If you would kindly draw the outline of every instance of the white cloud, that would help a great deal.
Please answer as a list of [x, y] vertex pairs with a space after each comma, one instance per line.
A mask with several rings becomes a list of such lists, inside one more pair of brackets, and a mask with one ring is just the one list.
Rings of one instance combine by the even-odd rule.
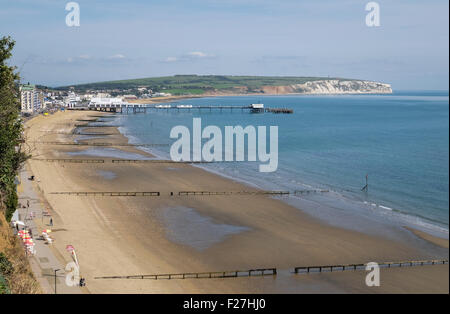
[[178, 58], [174, 57], [167, 57], [165, 60], [165, 62], [174, 62], [178, 61]]
[[190, 61], [199, 59], [214, 58], [215, 56], [216, 55], [206, 53], [201, 51], [195, 51], [184, 54], [178, 57], [173, 57], [173, 56], [165, 58], [164, 62], [169, 62]]
[[188, 57], [189, 56], [196, 58], [202, 58], [211, 57], [213, 56], [206, 53], [199, 51], [196, 51], [188, 53]]
[[120, 54], [114, 54], [116, 55], [109, 56], [108, 59], [122, 59], [126, 58], [124, 55]]

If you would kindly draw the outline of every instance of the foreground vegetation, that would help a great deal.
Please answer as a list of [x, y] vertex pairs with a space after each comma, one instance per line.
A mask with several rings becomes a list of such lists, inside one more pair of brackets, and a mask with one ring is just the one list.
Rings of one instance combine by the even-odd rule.
[[0, 39], [0, 134], [0, 202], [5, 208], [5, 217], [8, 222], [11, 218], [13, 213], [16, 209], [18, 204], [15, 178], [20, 165], [25, 161], [26, 157], [20, 148], [22, 140], [22, 125], [20, 119], [20, 106], [18, 85], [19, 81], [19, 76], [15, 71], [15, 67], [8, 66], [7, 61], [12, 55], [11, 52], [14, 46], [14, 42], [8, 37], [4, 37]]
[[[174, 75], [176, 76], [159, 77], [155, 77], [136, 79], [111, 81], [83, 84], [73, 86], [75, 90], [80, 92], [90, 90], [135, 89], [139, 87], [146, 87], [151, 89], [155, 92], [161, 92], [170, 93], [174, 95], [199, 95], [210, 92], [225, 91], [234, 91], [240, 88], [245, 87], [248, 92], [257, 92], [264, 86], [281, 86], [295, 84], [301, 84], [310, 81], [336, 79], [340, 78], [308, 77], [286, 77], [254, 76], [231, 76], [209, 75]], [[71, 86], [58, 87], [59, 90], [68, 90]]]
[[2, 37], [0, 41], [0, 293], [34, 293], [39, 292], [39, 287], [32, 274], [22, 246], [16, 237], [12, 234], [9, 223], [18, 205], [18, 199], [15, 180], [20, 166], [28, 157], [21, 150], [22, 136], [22, 124], [20, 120], [20, 106], [18, 85], [20, 76], [15, 72], [15, 67], [11, 67], [7, 63], [15, 43], [10, 37]]
[[10, 228], [3, 215], [0, 215], [0, 294], [32, 294], [41, 293], [40, 287], [33, 275], [28, 260], [25, 255], [23, 248], [17, 237], [13, 235]]

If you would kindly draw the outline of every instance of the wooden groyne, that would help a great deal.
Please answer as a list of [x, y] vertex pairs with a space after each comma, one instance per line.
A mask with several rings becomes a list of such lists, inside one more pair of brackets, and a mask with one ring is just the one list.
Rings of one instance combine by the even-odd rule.
[[145, 196], [160, 196], [160, 192], [153, 192], [155, 191], [147, 192], [101, 192], [77, 191], [75, 192], [52, 192], [49, 194], [60, 195], [65, 195], [86, 196], [124, 196], [128, 197]]
[[76, 132], [74, 133], [61, 133], [59, 134], [64, 134], [78, 136], [78, 135], [93, 136], [101, 136], [118, 135], [125, 135], [127, 134], [118, 133], [120, 132], [114, 133], [95, 133], [97, 132], [87, 133]]
[[99, 159], [76, 159], [60, 158], [62, 159], [54, 158], [31, 158], [31, 160], [34, 160], [46, 162], [50, 162], [73, 163], [104, 163], [109, 162], [117, 164], [124, 163], [145, 163], [168, 164], [188, 164], [205, 163], [209, 162], [199, 162], [177, 161], [168, 160], [150, 159], [135, 160], [123, 159], [115, 159], [111, 160]]
[[[294, 267], [294, 273], [297, 274], [313, 273], [328, 272], [338, 271], [355, 270], [365, 270], [366, 264], [361, 263], [357, 264], [341, 264], [331, 265], [309, 266]], [[385, 267], [389, 268], [394, 267], [405, 267], [420, 266], [431, 265], [448, 264], [448, 259], [443, 259], [441, 260], [428, 260], [410, 261], [388, 262], [384, 262], [376, 263], [381, 267]]]
[[80, 124], [75, 124], [74, 127], [90, 127], [94, 128], [103, 127], [121, 127], [124, 125], [106, 125], [102, 124], [98, 125]]
[[151, 279], [155, 280], [164, 279], [202, 279], [225, 278], [252, 277], [255, 276], [273, 276], [277, 275], [277, 268], [260, 268], [258, 269], [244, 270], [226, 271], [204, 272], [179, 273], [167, 274], [160, 274], [140, 275], [118, 276], [110, 276], [94, 277], [94, 279]]
[[301, 195], [305, 194], [318, 193], [326, 193], [330, 191], [328, 190], [314, 189], [316, 190], [296, 190], [292, 193], [294, 194]]
[[53, 145], [75, 146], [129, 146], [133, 147], [146, 146], [169, 146], [169, 144], [163, 144], [153, 143], [141, 144], [121, 143], [107, 143], [103, 142], [89, 143], [79, 143], [59, 142], [55, 142], [47, 141], [49, 142], [43, 141], [36, 141], [31, 143]]
[[111, 113], [112, 114], [98, 115], [89, 115], [90, 117], [103, 118], [115, 118], [116, 116], [115, 114]]
[[73, 131], [71, 132], [58, 131], [44, 130], [39, 130], [39, 132], [51, 134], [61, 134], [74, 136], [83, 135], [95, 136], [112, 135], [125, 135], [123, 136], [132, 135], [148, 135], [151, 133], [122, 133], [118, 132], [112, 133], [105, 133], [95, 132], [89, 133], [83, 132], [85, 133]]
[[[72, 131], [73, 132], [56, 131], [44, 130], [40, 130], [39, 132], [51, 134], [56, 134], [73, 135], [107, 135], [109, 134], [101, 133], [79, 133]], [[113, 133], [116, 134], [121, 134], [119, 133]], [[111, 134], [113, 134], [112, 132]]]
[[[222, 191], [181, 191], [179, 192], [168, 192], [168, 195], [172, 196], [176, 195], [181, 196], [220, 196], [243, 195], [289, 195], [289, 191]], [[61, 192], [52, 192], [49, 194], [62, 195], [91, 196], [160, 196], [163, 194], [158, 191], [153, 191], [149, 192], [145, 191], [142, 192], [138, 191], [63, 191]]]
[[288, 195], [291, 193], [288, 191], [224, 191], [220, 192], [212, 191], [182, 191], [178, 192], [179, 197], [180, 196], [189, 196], [196, 195], [194, 196], [202, 195], [200, 196], [228, 195]]
[[117, 164], [122, 163], [159, 163], [178, 164], [195, 164], [210, 163], [210, 162], [190, 161], [175, 161], [169, 160], [149, 159], [136, 159], [138, 160], [132, 159], [113, 159], [112, 162]]
[[103, 159], [52, 159], [46, 158], [48, 159], [40, 158], [31, 158], [31, 160], [34, 160], [48, 162], [52, 162], [71, 163], [105, 163], [105, 160]]
[[[225, 271], [203, 272], [175, 273], [157, 274], [131, 275], [99, 276], [93, 278], [96, 279], [102, 280], [109, 279], [148, 279], [155, 280], [164, 279], [168, 280], [173, 279], [203, 279], [226, 278], [252, 277], [255, 276], [277, 276], [278, 273], [277, 268], [259, 268], [255, 269], [245, 270]], [[365, 270], [366, 264], [361, 263], [359, 264], [331, 265], [327, 266], [314, 266], [294, 267], [294, 274], [302, 274], [326, 272], [354, 270]], [[409, 267], [416, 266], [437, 265], [448, 264], [448, 260], [425, 260], [421, 261], [386, 262], [378, 263], [379, 267]]]

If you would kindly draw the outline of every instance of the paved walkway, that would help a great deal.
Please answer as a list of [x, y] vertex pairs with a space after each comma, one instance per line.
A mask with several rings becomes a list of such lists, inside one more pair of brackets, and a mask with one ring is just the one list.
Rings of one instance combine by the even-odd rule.
[[[42, 240], [37, 239], [41, 234], [42, 230], [37, 228], [36, 221], [41, 221], [46, 227], [49, 221], [49, 217], [42, 216], [43, 210], [44, 209], [28, 177], [30, 177], [29, 173], [25, 169], [20, 172], [20, 177], [21, 183], [18, 187], [19, 199], [19, 203], [26, 206], [29, 200], [29, 208], [19, 208], [19, 217], [32, 231], [36, 252], [35, 256], [29, 258], [30, 263], [32, 270], [44, 293], [55, 294], [55, 280], [56, 278], [56, 293], [61, 294], [77, 294], [82, 292], [79, 286], [71, 287], [66, 285], [65, 280], [66, 275], [64, 270], [66, 266], [58, 260], [48, 245]], [[34, 220], [27, 219], [32, 211], [34, 214]], [[58, 268], [57, 275], [55, 278], [55, 272]]]

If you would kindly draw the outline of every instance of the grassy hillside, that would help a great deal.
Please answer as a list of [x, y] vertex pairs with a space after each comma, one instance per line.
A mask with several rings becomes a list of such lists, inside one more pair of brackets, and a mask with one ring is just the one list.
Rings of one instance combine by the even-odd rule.
[[[339, 78], [319, 77], [277, 77], [255, 76], [235, 76], [201, 75], [176, 75], [165, 77], [156, 77], [136, 79], [100, 82], [76, 85], [73, 86], [77, 91], [110, 89], [134, 89], [140, 87], [146, 87], [158, 92], [166, 92], [175, 95], [184, 95], [189, 94], [196, 95], [200, 95], [206, 92], [223, 91], [232, 91], [244, 86], [250, 91], [256, 91], [263, 86], [281, 86], [293, 84], [299, 84], [311, 81], [326, 79], [337, 79]], [[57, 89], [68, 89], [70, 86], [64, 86]]]
[[[17, 236], [14, 236], [8, 223], [2, 214], [0, 214], [0, 294], [33, 294], [42, 293], [41, 289], [33, 275], [22, 245], [19, 241]], [[0, 212], [2, 209], [0, 205]]]

